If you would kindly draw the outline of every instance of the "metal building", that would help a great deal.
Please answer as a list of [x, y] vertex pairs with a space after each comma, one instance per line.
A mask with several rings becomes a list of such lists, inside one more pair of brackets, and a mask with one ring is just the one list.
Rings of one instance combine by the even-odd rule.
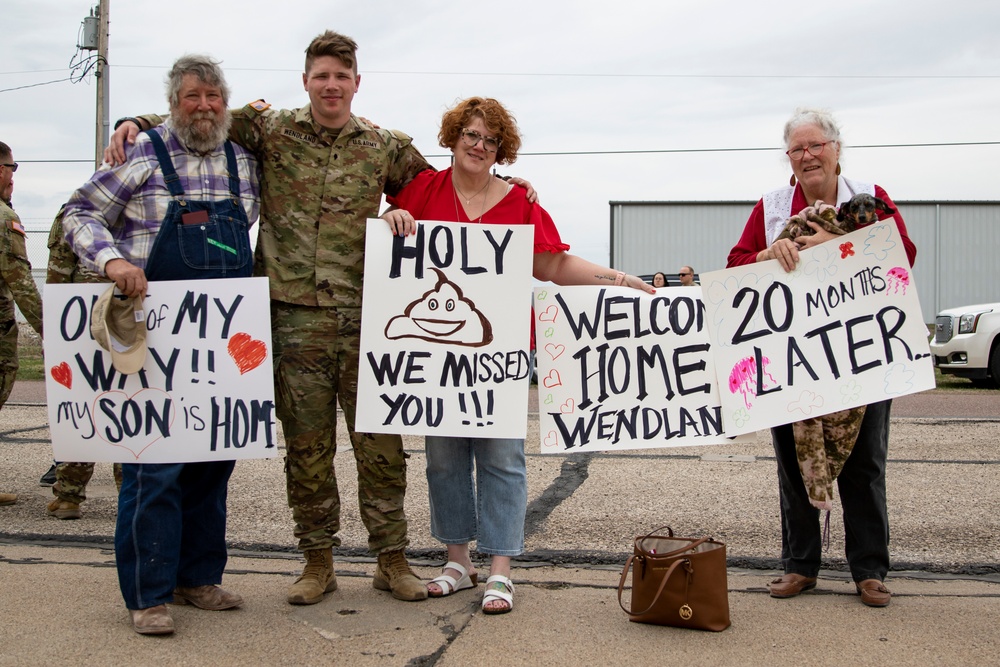
[[[937, 312], [946, 308], [1000, 300], [1000, 202], [996, 201], [897, 201], [897, 205], [906, 223], [908, 234], [917, 247], [917, 260], [913, 271], [925, 322], [932, 323]], [[729, 251], [739, 238], [756, 201], [611, 201], [610, 206], [610, 265], [620, 270], [639, 275], [662, 271], [674, 274], [681, 265], [690, 265], [698, 274], [724, 268]]]

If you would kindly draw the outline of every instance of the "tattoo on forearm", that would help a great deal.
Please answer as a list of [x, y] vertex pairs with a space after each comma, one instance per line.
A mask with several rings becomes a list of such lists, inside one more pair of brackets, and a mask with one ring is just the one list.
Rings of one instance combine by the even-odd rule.
[[597, 274], [595, 277], [596, 279], [614, 282], [615, 278], [615, 276], [609, 276]]

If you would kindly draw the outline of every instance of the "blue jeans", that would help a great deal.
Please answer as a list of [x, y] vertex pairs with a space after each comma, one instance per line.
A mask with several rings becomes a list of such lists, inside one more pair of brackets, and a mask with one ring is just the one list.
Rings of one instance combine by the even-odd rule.
[[[837, 479], [845, 529], [845, 551], [852, 578], [857, 582], [867, 579], [884, 580], [889, 568], [889, 532], [886, 495], [886, 471], [891, 399], [867, 406], [856, 444]], [[809, 577], [816, 577], [821, 565], [822, 541], [818, 510], [810, 504], [796, 457], [792, 428], [789, 424], [772, 429], [772, 439], [778, 463], [779, 493], [781, 511], [782, 549], [781, 555], [785, 573], [794, 573]]]
[[501, 556], [515, 556], [523, 553], [525, 516], [527, 505], [527, 482], [524, 441], [520, 439], [486, 439], [482, 438], [426, 436], [427, 477], [429, 490], [432, 536], [446, 544], [461, 544], [476, 540], [479, 553]]
[[227, 486], [236, 461], [225, 461], [172, 464], [124, 464], [115, 535], [116, 562], [120, 586], [127, 609], [142, 609], [170, 602], [176, 586], [191, 587], [221, 583], [227, 557], [225, 537]]

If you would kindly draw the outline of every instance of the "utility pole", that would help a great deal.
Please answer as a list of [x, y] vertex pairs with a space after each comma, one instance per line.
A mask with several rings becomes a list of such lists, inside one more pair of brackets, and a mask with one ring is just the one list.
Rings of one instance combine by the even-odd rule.
[[97, 17], [99, 21], [98, 50], [98, 59], [96, 64], [95, 73], [97, 84], [96, 124], [95, 139], [96, 143], [95, 158], [95, 170], [100, 167], [103, 160], [103, 152], [108, 143], [110, 131], [109, 112], [109, 80], [108, 57], [109, 31], [109, 6], [110, 0], [99, 0], [99, 5], [97, 9]]

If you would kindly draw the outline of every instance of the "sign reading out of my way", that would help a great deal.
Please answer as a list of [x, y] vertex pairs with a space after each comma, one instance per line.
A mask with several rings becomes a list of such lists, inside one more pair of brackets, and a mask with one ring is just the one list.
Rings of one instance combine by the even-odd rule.
[[124, 376], [113, 367], [110, 353], [98, 346], [90, 332], [90, 317], [95, 301], [111, 284], [46, 284], [44, 298], [46, 385], [50, 429], [56, 461], [163, 463], [275, 457], [277, 452], [271, 348], [268, 283], [264, 277], [235, 279], [150, 282], [143, 312], [148, 351], [142, 371]]

